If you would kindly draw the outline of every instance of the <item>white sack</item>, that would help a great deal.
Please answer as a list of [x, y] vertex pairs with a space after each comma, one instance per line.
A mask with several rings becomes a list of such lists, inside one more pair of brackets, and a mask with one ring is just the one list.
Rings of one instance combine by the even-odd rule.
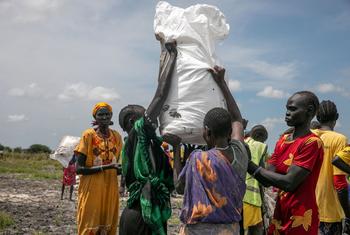
[[184, 143], [199, 144], [205, 144], [202, 134], [204, 116], [209, 110], [215, 107], [221, 107], [226, 108], [226, 103], [221, 92], [207, 69], [212, 68], [219, 63], [215, 55], [215, 43], [225, 38], [229, 32], [229, 26], [226, 22], [224, 14], [217, 7], [204, 4], [200, 4], [189, 7], [185, 9], [175, 7], [164, 1], [160, 1], [156, 7], [156, 12], [154, 20], [154, 31], [167, 41], [174, 39], [177, 41], [177, 47], [178, 53], [175, 70], [173, 76], [170, 91], [160, 116], [160, 128], [161, 134], [168, 133], [176, 134], [181, 137]]
[[60, 142], [58, 147], [53, 154], [50, 154], [50, 158], [59, 161], [63, 166], [64, 167], [68, 167], [69, 161], [71, 160], [74, 153], [74, 151], [75, 147], [79, 144], [80, 138], [81, 137], [68, 136], [64, 136]]

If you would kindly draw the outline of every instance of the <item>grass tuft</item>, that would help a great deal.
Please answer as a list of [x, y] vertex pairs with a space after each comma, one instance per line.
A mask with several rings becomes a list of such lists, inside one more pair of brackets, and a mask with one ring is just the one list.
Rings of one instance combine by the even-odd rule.
[[2, 230], [14, 224], [14, 221], [12, 217], [8, 214], [4, 212], [0, 211], [0, 230]]

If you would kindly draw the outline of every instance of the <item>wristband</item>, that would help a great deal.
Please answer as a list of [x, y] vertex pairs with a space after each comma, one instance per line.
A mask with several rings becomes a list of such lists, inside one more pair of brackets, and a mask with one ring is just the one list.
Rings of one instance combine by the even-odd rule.
[[254, 172], [252, 175], [254, 176], [252, 177], [256, 177], [256, 173], [257, 174], [261, 171], [262, 167], [260, 165]]

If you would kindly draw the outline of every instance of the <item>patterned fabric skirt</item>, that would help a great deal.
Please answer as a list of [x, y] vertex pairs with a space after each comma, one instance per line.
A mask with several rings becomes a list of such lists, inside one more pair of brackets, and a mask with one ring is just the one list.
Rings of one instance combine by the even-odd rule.
[[239, 235], [240, 233], [240, 228], [238, 223], [228, 224], [216, 224], [202, 223], [198, 223], [196, 224], [189, 224], [183, 225], [181, 226], [179, 235], [202, 235], [206, 234], [225, 235]]
[[340, 222], [328, 223], [324, 222], [320, 222], [319, 229], [319, 235], [342, 235], [342, 223]]

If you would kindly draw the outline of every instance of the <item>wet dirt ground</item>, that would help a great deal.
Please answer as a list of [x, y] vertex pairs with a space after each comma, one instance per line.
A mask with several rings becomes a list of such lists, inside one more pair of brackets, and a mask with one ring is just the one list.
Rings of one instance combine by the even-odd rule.
[[[13, 218], [15, 223], [4, 230], [0, 231], [1, 235], [24, 234], [35, 234], [33, 235], [50, 234], [58, 235], [67, 234], [76, 234], [76, 189], [75, 187], [73, 201], [68, 200], [69, 194], [67, 187], [64, 197], [64, 201], [60, 199], [61, 189], [61, 181], [57, 180], [37, 180], [20, 178], [14, 174], [0, 174], [0, 210], [8, 214]], [[168, 234], [177, 234], [179, 230], [179, 221], [178, 217], [182, 201], [182, 198], [172, 198], [173, 211], [173, 215], [168, 223]], [[125, 196], [120, 202], [121, 212], [126, 204]]]

